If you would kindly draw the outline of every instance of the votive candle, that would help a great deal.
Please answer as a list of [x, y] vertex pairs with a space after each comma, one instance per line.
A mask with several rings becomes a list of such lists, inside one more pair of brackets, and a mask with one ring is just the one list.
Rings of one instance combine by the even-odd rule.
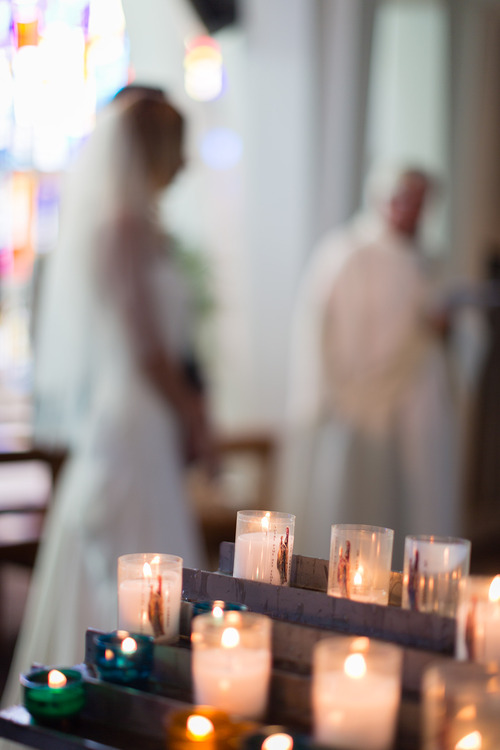
[[149, 635], [167, 641], [174, 641], [179, 636], [180, 607], [182, 588], [182, 558], [175, 555], [141, 553], [120, 556], [118, 560], [118, 629]]
[[317, 743], [352, 750], [390, 750], [395, 733], [401, 690], [401, 650], [391, 644], [375, 642], [367, 638], [337, 636], [323, 639], [315, 645], [313, 657], [313, 675], [312, 694], [314, 738]]
[[131, 684], [147, 679], [152, 671], [154, 655], [154, 641], [152, 636], [124, 631], [114, 631], [110, 633], [96, 635], [94, 639], [95, 647], [95, 665], [100, 678], [105, 681], [123, 684]]
[[234, 716], [250, 719], [260, 719], [266, 711], [271, 668], [271, 619], [265, 615], [247, 612], [233, 612], [224, 613], [221, 617], [213, 617], [210, 613], [197, 616], [192, 620], [192, 669], [195, 703], [213, 706]]
[[237, 512], [234, 557], [233, 576], [246, 579], [259, 581], [277, 585], [289, 585], [292, 559], [294, 538], [295, 516], [287, 513], [253, 510], [246, 510]]
[[21, 674], [20, 680], [23, 690], [23, 701], [27, 710], [37, 721], [46, 722], [74, 717], [81, 711], [85, 704], [85, 693], [82, 675], [78, 670], [60, 667], [49, 669], [36, 669], [26, 674]]
[[456, 656], [459, 660], [467, 659], [480, 662], [500, 661], [500, 574], [494, 577], [473, 575], [467, 577], [460, 581], [459, 592], [459, 602], [457, 611]]
[[361, 524], [333, 524], [331, 530], [329, 569], [327, 593], [331, 596], [343, 597], [362, 602], [387, 605], [389, 597], [389, 588], [393, 547], [394, 531], [388, 528]]

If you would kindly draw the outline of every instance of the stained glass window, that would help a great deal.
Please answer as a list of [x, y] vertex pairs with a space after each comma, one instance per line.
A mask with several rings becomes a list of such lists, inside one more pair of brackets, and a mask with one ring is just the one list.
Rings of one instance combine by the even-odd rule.
[[129, 79], [129, 47], [121, 0], [0, 0], [0, 387], [28, 390], [30, 370], [29, 316], [37, 259], [51, 250], [57, 237], [59, 194], [62, 176], [94, 125], [96, 113]]

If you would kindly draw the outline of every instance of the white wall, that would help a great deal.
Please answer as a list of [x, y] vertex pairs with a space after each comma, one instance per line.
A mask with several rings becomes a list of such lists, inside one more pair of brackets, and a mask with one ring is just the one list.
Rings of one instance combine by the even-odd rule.
[[440, 179], [443, 188], [439, 211], [434, 216], [428, 233], [430, 244], [438, 245], [441, 252], [450, 252], [445, 242], [449, 232], [447, 224], [448, 203], [451, 186], [448, 181], [449, 93], [449, 40], [445, 3], [434, 0], [422, 0], [418, 2], [402, 2], [398, 0], [388, 0], [380, 4], [375, 26], [369, 115], [368, 158], [373, 163], [410, 164], [428, 169]]

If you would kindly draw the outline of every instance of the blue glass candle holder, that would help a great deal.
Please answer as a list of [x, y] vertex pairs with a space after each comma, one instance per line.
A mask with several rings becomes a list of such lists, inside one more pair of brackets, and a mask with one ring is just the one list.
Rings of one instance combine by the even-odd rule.
[[102, 680], [119, 684], [131, 684], [143, 682], [148, 679], [153, 667], [154, 645], [154, 638], [150, 636], [118, 630], [110, 633], [98, 635], [94, 638], [95, 646], [95, 665], [99, 676]]
[[42, 668], [33, 670], [29, 673], [20, 675], [20, 680], [23, 690], [23, 698], [24, 706], [36, 721], [43, 723], [52, 722], [76, 716], [84, 707], [86, 695], [82, 675], [78, 670], [65, 668], [55, 669]]
[[219, 607], [223, 611], [246, 611], [249, 609], [246, 605], [238, 603], [227, 602], [220, 600], [216, 600], [212, 601], [206, 601], [192, 602], [192, 615], [193, 617], [198, 615], [213, 612], [215, 608]]

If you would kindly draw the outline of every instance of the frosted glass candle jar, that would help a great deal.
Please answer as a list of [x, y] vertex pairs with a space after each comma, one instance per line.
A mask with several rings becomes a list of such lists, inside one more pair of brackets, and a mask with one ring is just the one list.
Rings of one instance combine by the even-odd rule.
[[343, 597], [358, 601], [386, 605], [388, 602], [394, 533], [392, 529], [376, 526], [353, 524], [334, 524], [331, 528], [330, 555], [327, 593], [332, 596]]
[[500, 694], [498, 664], [485, 665], [469, 662], [457, 662], [449, 659], [447, 662], [429, 666], [424, 672], [422, 683], [422, 750], [498, 750], [500, 746]]
[[233, 575], [236, 577], [279, 585], [289, 585], [294, 538], [295, 516], [287, 513], [253, 510], [243, 510], [237, 512]]
[[314, 740], [320, 745], [338, 747], [347, 750], [390, 750], [393, 744], [400, 701], [402, 652], [397, 646], [374, 641], [364, 637], [335, 636], [320, 640], [314, 648], [313, 659], [312, 697]]
[[271, 618], [253, 612], [224, 612], [220, 618], [209, 613], [200, 615], [192, 619], [192, 673], [195, 703], [215, 707], [231, 715], [248, 719], [261, 719], [266, 711], [271, 670]]
[[402, 604], [403, 608], [455, 618], [458, 604], [459, 581], [469, 574], [471, 542], [462, 538], [431, 536], [406, 536], [405, 541]]
[[182, 558], [174, 555], [164, 554], [139, 553], [124, 555], [118, 558], [118, 629], [149, 635], [169, 641], [175, 640], [179, 633], [180, 606], [182, 589]]
[[467, 576], [459, 582], [459, 600], [457, 612], [456, 651], [456, 657], [461, 660], [467, 659], [480, 662], [500, 661], [500, 576]]

